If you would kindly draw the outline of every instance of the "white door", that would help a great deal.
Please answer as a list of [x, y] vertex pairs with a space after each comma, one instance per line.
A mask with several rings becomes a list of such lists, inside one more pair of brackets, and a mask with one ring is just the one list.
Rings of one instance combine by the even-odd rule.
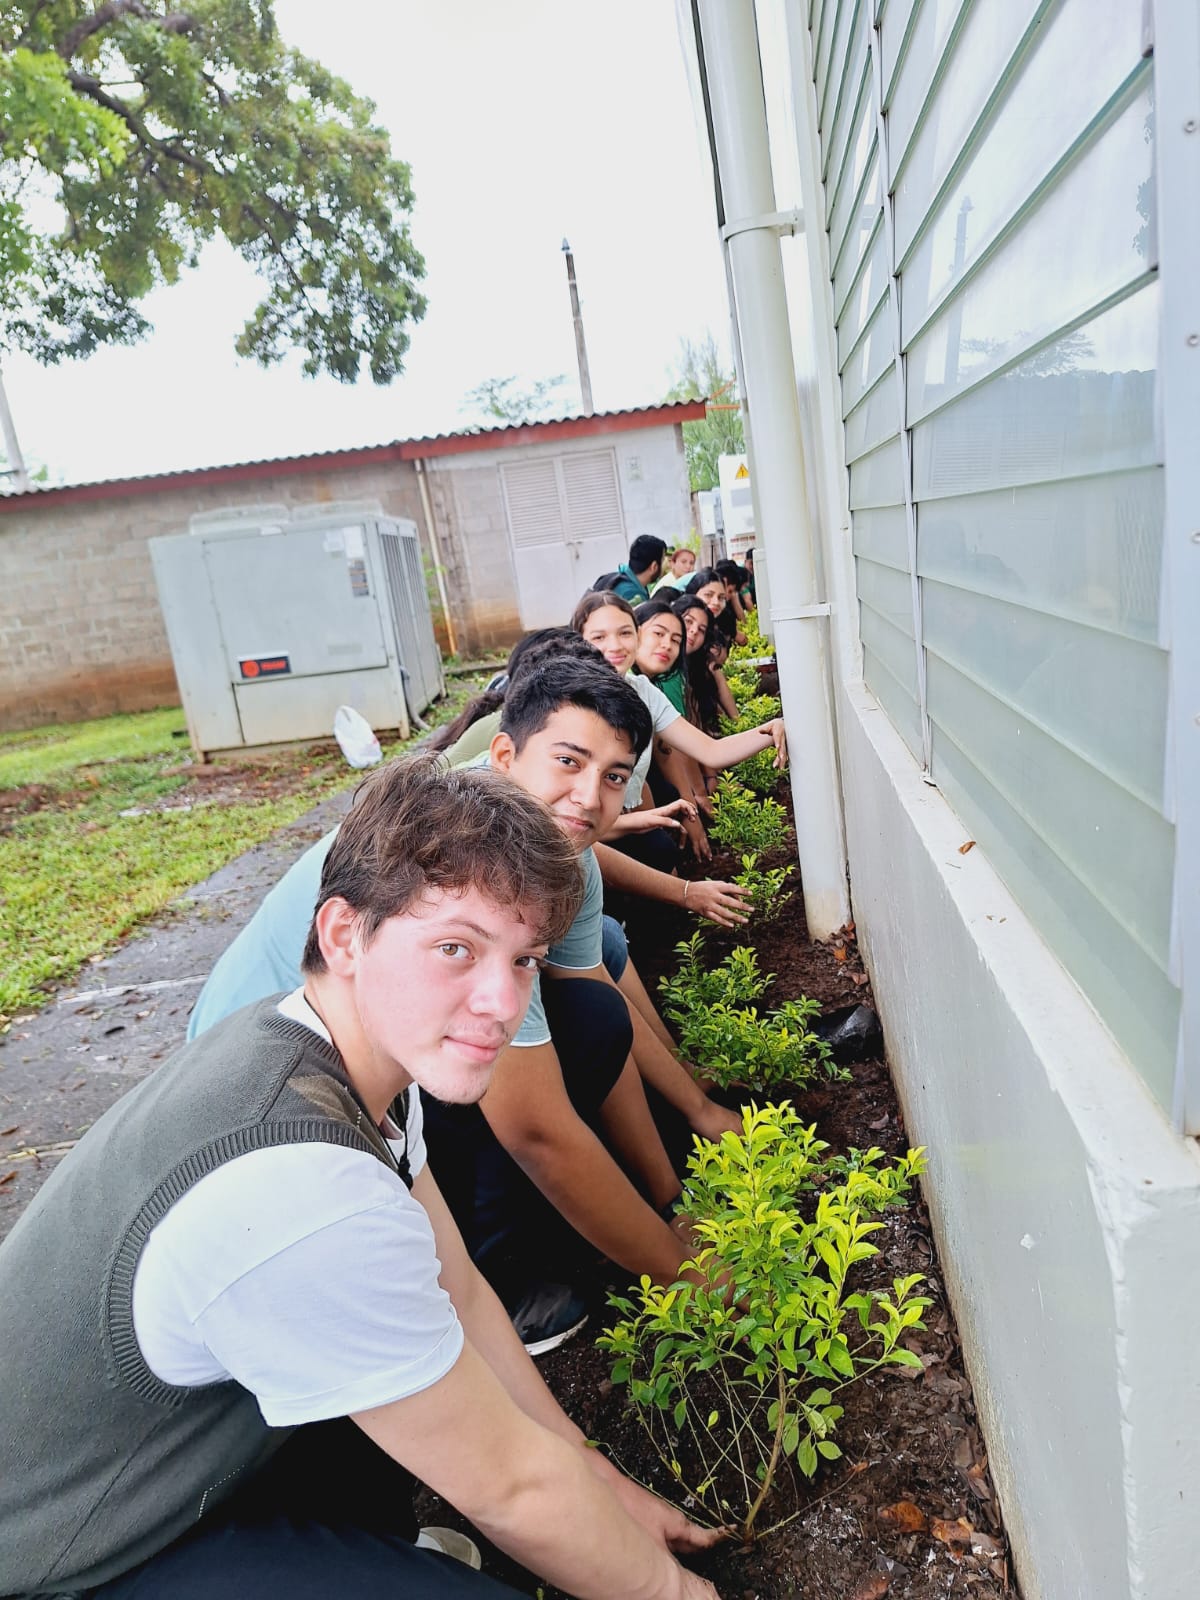
[[620, 501], [614, 452], [603, 450], [568, 455], [547, 460], [505, 463], [500, 470], [514, 559], [522, 623], [527, 629], [564, 624], [580, 597], [599, 573], [614, 569], [627, 558], [628, 547]]

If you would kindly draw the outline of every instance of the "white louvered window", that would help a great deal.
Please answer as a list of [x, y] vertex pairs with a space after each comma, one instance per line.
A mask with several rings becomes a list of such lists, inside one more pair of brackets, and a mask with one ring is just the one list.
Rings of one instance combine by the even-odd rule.
[[1143, 54], [1142, 6], [1122, 0], [917, 0], [812, 0], [810, 15], [865, 682], [1167, 1109], [1174, 1099], [1179, 1000], [1170, 954], [1175, 837], [1167, 786], [1168, 656], [1159, 614], [1164, 518], [1162, 450], [1156, 419], [1161, 308], [1155, 243], [1153, 57]]

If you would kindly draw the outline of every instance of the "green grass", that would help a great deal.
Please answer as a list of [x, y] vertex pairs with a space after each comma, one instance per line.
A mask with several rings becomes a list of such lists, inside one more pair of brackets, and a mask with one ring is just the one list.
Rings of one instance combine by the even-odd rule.
[[[356, 784], [363, 775], [347, 767], [336, 749], [283, 751], [247, 767], [253, 782], [272, 791], [222, 803], [192, 789], [190, 810], [170, 802], [193, 778], [181, 765], [190, 753], [179, 708], [0, 736], [0, 792], [32, 788], [43, 808], [15, 817], [7, 834], [0, 834], [0, 1029], [18, 1011], [37, 1009], [49, 999], [45, 986], [71, 977], [86, 960], [106, 952], [139, 923], [157, 914], [190, 887], [336, 792]], [[453, 715], [476, 684], [458, 684], [443, 703], [442, 716]], [[388, 757], [404, 747], [397, 743], [384, 750]]]

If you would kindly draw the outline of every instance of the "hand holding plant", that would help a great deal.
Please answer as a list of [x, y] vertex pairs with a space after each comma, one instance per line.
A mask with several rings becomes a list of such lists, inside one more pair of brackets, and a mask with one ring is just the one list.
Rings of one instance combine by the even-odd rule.
[[755, 914], [765, 921], [772, 921], [777, 917], [791, 896], [784, 888], [787, 879], [795, 870], [791, 864], [770, 870], [758, 868], [759, 854], [753, 851], [742, 854], [742, 870], [733, 880], [749, 895], [749, 902]]

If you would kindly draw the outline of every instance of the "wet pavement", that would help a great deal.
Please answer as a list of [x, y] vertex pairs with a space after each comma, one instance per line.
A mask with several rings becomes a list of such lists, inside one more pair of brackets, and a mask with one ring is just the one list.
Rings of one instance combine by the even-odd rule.
[[60, 1158], [103, 1111], [183, 1043], [189, 1014], [211, 966], [289, 865], [347, 811], [353, 793], [346, 789], [193, 888], [110, 955], [91, 960], [40, 1014], [20, 1014], [0, 1043], [0, 1238], [6, 1233]]

